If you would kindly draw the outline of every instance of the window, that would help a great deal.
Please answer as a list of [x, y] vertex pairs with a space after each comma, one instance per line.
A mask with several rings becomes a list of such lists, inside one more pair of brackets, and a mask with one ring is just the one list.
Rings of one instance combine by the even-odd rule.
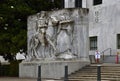
[[60, 9], [64, 8], [64, 0], [47, 0], [50, 1], [52, 6], [54, 7], [52, 8], [56, 8]]
[[120, 34], [117, 34], [117, 48], [120, 49]]
[[62, 4], [61, 8], [64, 8], [64, 4], [65, 6], [64, 1], [65, 0], [61, 0], [61, 6]]
[[82, 0], [75, 0], [75, 7], [82, 7]]
[[102, 0], [93, 0], [93, 5], [97, 5], [102, 4]]
[[93, 36], [95, 37], [90, 37], [90, 50], [97, 50], [97, 36]]

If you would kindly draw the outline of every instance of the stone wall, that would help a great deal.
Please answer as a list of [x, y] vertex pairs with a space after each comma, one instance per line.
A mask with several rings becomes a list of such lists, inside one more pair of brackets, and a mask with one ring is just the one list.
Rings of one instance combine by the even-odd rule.
[[75, 73], [73, 72], [77, 71], [82, 68], [90, 64], [89, 63], [88, 61], [84, 62], [86, 61], [74, 60], [69, 61], [71, 60], [67, 61], [44, 61], [36, 62], [38, 61], [34, 62], [36, 61], [32, 62], [25, 62], [20, 64], [19, 71], [19, 77], [24, 78], [38, 78], [38, 66], [41, 66], [41, 78], [52, 79], [59, 79], [64, 77], [65, 73], [65, 66], [68, 66], [68, 74]]

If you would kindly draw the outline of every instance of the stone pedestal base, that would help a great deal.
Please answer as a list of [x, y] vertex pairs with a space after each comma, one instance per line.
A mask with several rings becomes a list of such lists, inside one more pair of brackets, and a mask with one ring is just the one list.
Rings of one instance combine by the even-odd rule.
[[38, 61], [40, 62], [36, 61], [28, 62], [24, 62], [20, 63], [19, 68], [19, 77], [24, 78], [37, 78], [38, 76], [38, 66], [41, 65], [41, 77], [44, 78], [61, 79], [59, 78], [64, 77], [64, 72], [65, 74], [64, 70], [64, 66], [67, 65], [68, 65], [68, 74], [70, 74], [80, 69], [85, 66], [91, 64], [87, 61], [73, 60], [69, 60], [65, 61]]

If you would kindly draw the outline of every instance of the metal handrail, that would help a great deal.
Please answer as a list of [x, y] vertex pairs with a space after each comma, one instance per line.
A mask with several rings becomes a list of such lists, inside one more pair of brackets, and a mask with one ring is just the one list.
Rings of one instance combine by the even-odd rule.
[[112, 52], [111, 48], [108, 48], [99, 53], [102, 55], [103, 55], [103, 61], [104, 59], [104, 53], [109, 50], [110, 51], [110, 55], [111, 57], [111, 52]]

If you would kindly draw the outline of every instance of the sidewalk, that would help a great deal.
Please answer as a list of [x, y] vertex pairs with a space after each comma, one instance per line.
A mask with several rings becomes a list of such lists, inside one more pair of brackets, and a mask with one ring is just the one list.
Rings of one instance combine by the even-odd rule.
[[[12, 77], [0, 77], [0, 81], [37, 81], [37, 79], [25, 78]], [[41, 80], [44, 81], [62, 81], [60, 80]]]
[[32, 79], [24, 78], [12, 77], [0, 77], [0, 81], [37, 81], [37, 79]]

